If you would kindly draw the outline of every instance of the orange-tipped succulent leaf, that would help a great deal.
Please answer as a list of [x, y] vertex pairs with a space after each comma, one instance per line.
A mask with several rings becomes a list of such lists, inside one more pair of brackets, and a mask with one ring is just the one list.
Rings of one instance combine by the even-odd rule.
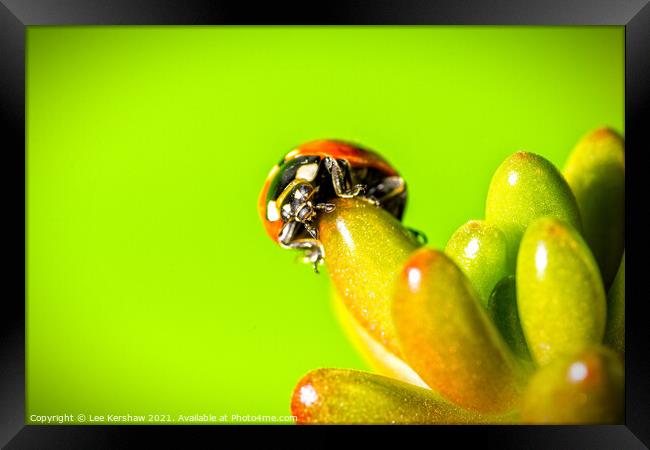
[[516, 409], [526, 371], [517, 362], [492, 322], [467, 278], [451, 259], [442, 252], [427, 248], [422, 248], [414, 253], [405, 264], [400, 276], [393, 309], [396, 329], [405, 360], [431, 388], [455, 404], [483, 413], [505, 413]]
[[324, 247], [326, 266], [336, 291], [358, 323], [366, 329], [371, 336], [396, 355], [401, 355], [392, 319], [392, 312], [391, 308], [395, 282], [400, 269], [409, 256], [419, 245], [412, 233], [405, 228], [397, 219], [385, 210], [360, 199], [340, 199], [334, 200], [335, 210], [321, 216], [319, 227], [321, 241]]
[[311, 372], [301, 379], [294, 390], [291, 403], [291, 410], [298, 424], [459, 424], [482, 423], [513, 423], [516, 419], [512, 416], [486, 416], [462, 409], [435, 395], [432, 391], [379, 375], [354, 370], [334, 369], [319, 369]]

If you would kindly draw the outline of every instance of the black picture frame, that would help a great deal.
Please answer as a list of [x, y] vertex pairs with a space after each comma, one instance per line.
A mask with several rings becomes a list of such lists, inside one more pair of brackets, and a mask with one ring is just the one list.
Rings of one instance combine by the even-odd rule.
[[[621, 449], [644, 448], [650, 444], [650, 381], [648, 309], [641, 277], [636, 274], [647, 266], [643, 259], [647, 246], [643, 209], [645, 187], [643, 157], [650, 149], [648, 111], [650, 103], [650, 7], [647, 0], [554, 0], [550, 1], [496, 0], [393, 1], [357, 2], [344, 6], [330, 2], [320, 5], [304, 3], [302, 9], [273, 3], [252, 6], [244, 2], [144, 0], [0, 0], [0, 108], [1, 114], [4, 194], [2, 202], [7, 233], [4, 240], [8, 248], [2, 295], [0, 362], [0, 444], [10, 448], [80, 448], [125, 447], [134, 437], [168, 440], [172, 432], [186, 443], [198, 438], [214, 439], [211, 432], [235, 432], [238, 438], [251, 437], [250, 430], [274, 434], [299, 435], [290, 437], [308, 446], [308, 436], [324, 427], [221, 426], [217, 427], [109, 426], [40, 426], [24, 424], [25, 395], [25, 228], [28, 224], [25, 215], [25, 41], [26, 26], [35, 25], [181, 24], [186, 25], [278, 24], [382, 25], [625, 25], [625, 130], [627, 162], [626, 227], [626, 258], [633, 260], [628, 266], [626, 297], [627, 320], [626, 339], [626, 416], [624, 426], [510, 426], [330, 427], [345, 432], [353, 430], [369, 437], [381, 437], [388, 433], [416, 433], [433, 445], [440, 439], [458, 444], [474, 442], [480, 445], [490, 444], [499, 448], [560, 448]], [[325, 443], [329, 433], [319, 439]], [[332, 444], [339, 439], [331, 436]]]

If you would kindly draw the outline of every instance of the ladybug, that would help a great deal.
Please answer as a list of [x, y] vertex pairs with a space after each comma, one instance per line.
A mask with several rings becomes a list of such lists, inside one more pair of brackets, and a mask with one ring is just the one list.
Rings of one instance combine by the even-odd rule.
[[[305, 262], [314, 264], [314, 270], [318, 274], [318, 265], [324, 259], [324, 250], [318, 236], [317, 222], [320, 214], [332, 212], [335, 207], [330, 201], [337, 197], [348, 198], [357, 197], [381, 207], [400, 220], [406, 204], [406, 184], [395, 169], [377, 153], [348, 142], [336, 140], [317, 140], [303, 144], [287, 153], [271, 170], [260, 194], [258, 206], [260, 215], [268, 235], [284, 248], [305, 250]], [[414, 232], [420, 238], [420, 233]]]

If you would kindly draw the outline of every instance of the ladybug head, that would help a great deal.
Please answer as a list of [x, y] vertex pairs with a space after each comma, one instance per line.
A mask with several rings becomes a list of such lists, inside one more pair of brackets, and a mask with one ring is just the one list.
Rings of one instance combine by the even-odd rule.
[[287, 186], [275, 204], [279, 207], [282, 220], [286, 222], [294, 220], [303, 223], [307, 223], [312, 221], [315, 215], [314, 207], [311, 200], [317, 190], [309, 182], [302, 180], [295, 180]]
[[309, 181], [299, 179], [295, 179], [286, 187], [276, 202], [278, 208], [282, 219], [285, 223], [294, 221], [306, 225], [309, 230], [317, 216], [317, 211], [322, 210], [329, 212], [334, 209], [334, 205], [328, 204], [315, 204], [313, 201], [315, 196], [318, 191], [318, 187], [314, 187]]

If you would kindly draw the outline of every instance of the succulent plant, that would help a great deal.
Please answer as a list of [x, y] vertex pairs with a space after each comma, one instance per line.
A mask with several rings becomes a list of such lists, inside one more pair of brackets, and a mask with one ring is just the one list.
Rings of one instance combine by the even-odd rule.
[[[292, 394], [291, 409], [298, 423], [615, 423], [623, 420], [624, 282], [623, 222], [612, 219], [604, 231], [602, 210], [595, 206], [598, 201], [613, 201], [623, 188], [622, 139], [609, 130], [592, 132], [577, 145], [566, 167], [567, 180], [549, 161], [534, 153], [518, 152], [507, 158], [495, 172], [488, 192], [485, 219], [468, 221], [453, 234], [443, 251], [423, 246], [392, 214], [358, 198], [336, 198], [334, 210], [320, 218], [319, 233], [326, 257], [325, 264], [332, 282], [335, 309], [347, 333], [377, 373], [340, 369], [317, 369], [303, 376]], [[605, 186], [615, 186], [617, 195], [607, 196]], [[598, 149], [590, 160], [589, 152], [595, 145]]]

